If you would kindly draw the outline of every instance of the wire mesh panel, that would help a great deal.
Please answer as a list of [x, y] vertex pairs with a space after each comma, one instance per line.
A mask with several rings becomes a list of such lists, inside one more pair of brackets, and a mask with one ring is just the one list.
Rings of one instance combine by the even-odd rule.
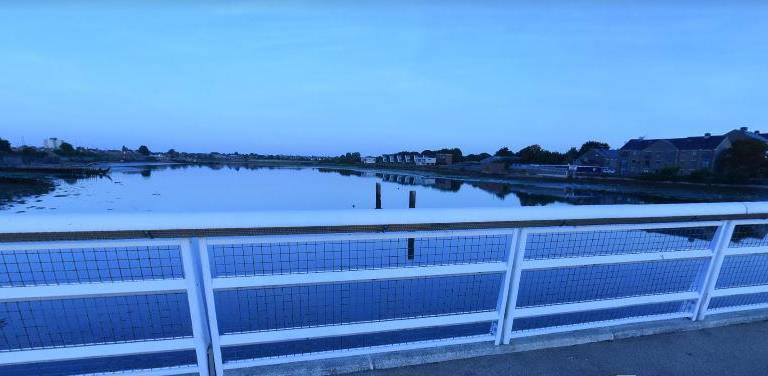
[[670, 302], [642, 305], [605, 309], [540, 316], [519, 318], [513, 321], [513, 331], [523, 331], [547, 328], [559, 328], [564, 329], [581, 324], [600, 322], [607, 322], [631, 318], [651, 317], [661, 315], [669, 315], [682, 312], [691, 312], [696, 302], [690, 301], [683, 301], [681, 302]]
[[310, 354], [333, 351], [340, 351], [364, 348], [385, 347], [391, 350], [398, 350], [403, 344], [416, 343], [427, 341], [443, 341], [458, 338], [494, 335], [495, 322], [480, 323], [404, 330], [393, 332], [371, 333], [356, 335], [307, 339], [265, 344], [227, 347], [223, 349], [223, 357], [225, 362], [233, 362], [258, 358], [289, 358], [299, 355]]
[[[121, 371], [184, 366], [186, 371], [197, 371], [197, 360], [205, 362], [199, 355], [204, 353], [198, 345], [204, 334], [200, 327], [204, 323], [195, 289], [194, 260], [188, 244], [182, 241], [147, 241], [65, 242], [0, 244], [0, 365], [0, 371], [10, 370], [27, 374], [53, 375]], [[147, 362], [142, 363], [134, 352], [146, 352]], [[83, 354], [90, 354], [87, 360], [76, 360]], [[156, 348], [155, 354], [143, 348]], [[190, 352], [194, 357], [190, 362]]]
[[761, 293], [743, 294], [727, 296], [717, 297], [712, 298], [709, 308], [716, 311], [722, 309], [737, 308], [741, 307], [747, 309], [755, 306], [766, 307], [768, 304], [768, 292], [763, 292]]
[[714, 244], [720, 223], [714, 222], [671, 224], [586, 226], [566, 229], [554, 228], [543, 228], [524, 230], [513, 276], [512, 306], [509, 310], [506, 339], [540, 333], [558, 332], [630, 322], [636, 322], [677, 317], [693, 317], [712, 262]]
[[712, 225], [703, 227], [691, 227], [639, 229], [586, 231], [554, 232], [533, 233], [529, 235], [526, 242], [525, 259], [543, 259], [643, 253], [684, 251], [709, 249], [717, 227]]
[[729, 246], [730, 248], [745, 247], [763, 247], [768, 246], [768, 224], [761, 223], [759, 224], [740, 224], [735, 227]]
[[574, 267], [523, 271], [520, 282], [520, 289], [517, 301], [517, 307], [527, 307], [620, 298], [635, 296], [694, 291], [699, 287], [697, 283], [707, 270], [709, 259], [685, 259], [679, 260], [580, 266]]
[[210, 246], [212, 274], [214, 278], [242, 276], [376, 269], [488, 262], [495, 261], [506, 261], [509, 250], [509, 235], [475, 235], [477, 236], [411, 238], [411, 245], [408, 238], [319, 241], [288, 241], [268, 243], [214, 244]]
[[[497, 317], [512, 244], [511, 230], [468, 233], [417, 233], [400, 236], [394, 234], [345, 236], [258, 238], [206, 239], [205, 257], [212, 282], [208, 294], [210, 310], [215, 312], [215, 336], [229, 337], [252, 334], [257, 341], [260, 333], [285, 332], [288, 339], [292, 331], [314, 328], [354, 326], [370, 333], [328, 336], [322, 333], [298, 339], [257, 343], [231, 343], [214, 351], [223, 367], [235, 367], [230, 362], [269, 358], [289, 360], [309, 354], [325, 354], [329, 357], [346, 355], [348, 350], [383, 348], [398, 349], [405, 345], [473, 338], [492, 341], [497, 323], [490, 321], [451, 325], [444, 324], [428, 325], [431, 317], [462, 317], [480, 313], [490, 313]], [[379, 330], [376, 323], [405, 321], [425, 319], [424, 326], [399, 330]], [[228, 280], [238, 280], [238, 287], [215, 288]], [[501, 265], [489, 271], [482, 269], [489, 265]], [[410, 270], [407, 276], [398, 276], [402, 270]], [[292, 278], [296, 274], [307, 278]]]
[[716, 289], [721, 289], [737, 287], [760, 285], [764, 285], [768, 284], [768, 252], [761, 254], [731, 255], [724, 258], [719, 277], [716, 285]]
[[496, 311], [503, 274], [485, 274], [479, 275], [438, 277], [398, 280], [374, 281], [252, 289], [243, 289], [219, 291], [215, 293], [219, 330], [221, 334], [306, 327], [443, 315]]
[[147, 340], [192, 337], [189, 307], [185, 293], [159, 294], [65, 299], [6, 302], [0, 303], [0, 319], [5, 323], [0, 332], [0, 351], [124, 342]]
[[183, 278], [183, 269], [179, 246], [164, 245], [160, 246], [104, 247], [57, 249], [37, 249], [11, 250], [0, 252], [0, 287], [15, 287], [41, 285], [148, 280], [176, 278]]
[[195, 351], [187, 351], [147, 354], [124, 356], [93, 358], [73, 360], [0, 366], [0, 375], [13, 376], [17, 375], [52, 376], [65, 376], [89, 374], [97, 374], [101, 375], [110, 373], [119, 374], [123, 371], [130, 370], [156, 371], [160, 374], [168, 374], [191, 373], [195, 372], [196, 356]]
[[768, 308], [768, 225], [763, 220], [756, 223], [742, 222], [734, 227], [733, 234], [726, 249], [724, 249], [720, 267], [716, 272], [716, 281], [713, 288], [712, 297], [706, 310], [713, 314], [760, 308]]

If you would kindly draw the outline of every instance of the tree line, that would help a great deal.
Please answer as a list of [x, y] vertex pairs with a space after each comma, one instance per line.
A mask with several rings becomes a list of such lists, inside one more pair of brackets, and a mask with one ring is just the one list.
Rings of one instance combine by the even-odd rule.
[[519, 163], [534, 164], [567, 164], [572, 162], [580, 157], [592, 149], [609, 149], [610, 147], [607, 143], [596, 141], [587, 141], [578, 148], [572, 147], [565, 153], [547, 150], [537, 144], [527, 146], [515, 152], [506, 147], [501, 148], [493, 154], [485, 152], [473, 154], [464, 155], [460, 148], [444, 148], [437, 150], [423, 150], [421, 153], [409, 151], [405, 151], [395, 154], [408, 154], [415, 155], [420, 154], [429, 157], [436, 157], [437, 154], [450, 154], [454, 163], [461, 162], [478, 162], [493, 156], [500, 157], [510, 157], [516, 159]]
[[[52, 151], [55, 154], [64, 157], [89, 156], [95, 156], [98, 154], [83, 147], [76, 147], [70, 143], [66, 142], [62, 142], [59, 147]], [[24, 145], [18, 148], [15, 152], [10, 141], [0, 138], [0, 153], [9, 154], [19, 153], [25, 155], [45, 155], [46, 153], [36, 148]], [[149, 149], [146, 145], [142, 145], [134, 151], [145, 156], [149, 156], [151, 153]], [[133, 150], [129, 149], [125, 146], [121, 147], [123, 152], [133, 152]]]

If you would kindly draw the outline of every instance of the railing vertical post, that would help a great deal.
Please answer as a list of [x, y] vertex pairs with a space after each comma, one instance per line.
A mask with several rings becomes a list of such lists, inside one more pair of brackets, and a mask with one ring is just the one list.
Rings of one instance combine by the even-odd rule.
[[495, 342], [496, 345], [500, 345], [503, 340], [504, 332], [505, 319], [507, 307], [507, 302], [509, 298], [510, 284], [512, 277], [512, 269], [515, 258], [517, 247], [517, 242], [519, 238], [520, 229], [515, 229], [511, 236], [510, 247], [508, 251], [507, 264], [507, 268], [501, 291], [499, 307], [499, 319], [497, 325], [497, 330]]
[[497, 332], [496, 344], [509, 344], [511, 339], [512, 327], [514, 317], [514, 313], [517, 302], [521, 272], [521, 265], [525, 250], [527, 232], [523, 229], [519, 229], [514, 232], [509, 256], [501, 309], [500, 310], [500, 324], [498, 325]]
[[735, 225], [733, 221], [724, 221], [718, 228], [711, 244], [712, 256], [706, 275], [700, 289], [699, 299], [697, 300], [693, 316], [693, 320], [701, 320], [705, 318], [711, 299], [711, 295], [715, 288], [722, 266], [725, 255], [725, 251], [728, 247], [734, 231]]
[[209, 376], [209, 365], [207, 352], [210, 338], [202, 295], [202, 285], [196, 262], [197, 258], [193, 251], [192, 243], [190, 239], [183, 239], [180, 244], [180, 249], [182, 260], [185, 280], [187, 284], [187, 297], [190, 311], [193, 335], [194, 339], [199, 376]]
[[205, 238], [199, 239], [199, 247], [202, 271], [203, 283], [205, 290], [205, 298], [207, 306], [208, 325], [211, 338], [211, 342], [216, 376], [223, 376], [223, 361], [220, 343], [220, 339], [216, 308], [215, 303], [212, 282], [212, 275], [210, 262], [207, 242]]

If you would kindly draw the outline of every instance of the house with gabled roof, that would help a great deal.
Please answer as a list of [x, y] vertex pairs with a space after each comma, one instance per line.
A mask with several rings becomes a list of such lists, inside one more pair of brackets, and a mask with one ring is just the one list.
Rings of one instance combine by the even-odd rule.
[[618, 152], [617, 174], [628, 176], [632, 176], [655, 172], [665, 168], [679, 168], [680, 174], [686, 175], [696, 171], [704, 170], [712, 171], [718, 158], [724, 151], [729, 149], [735, 141], [747, 139], [768, 143], [768, 138], [759, 132], [749, 132], [746, 127], [720, 135], [714, 135], [707, 133], [703, 136], [663, 139], [647, 139], [641, 138], [629, 140]]

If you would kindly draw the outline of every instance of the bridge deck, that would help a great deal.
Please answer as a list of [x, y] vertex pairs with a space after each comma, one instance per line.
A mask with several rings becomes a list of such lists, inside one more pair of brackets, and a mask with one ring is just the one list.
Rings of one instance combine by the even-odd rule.
[[693, 375], [768, 375], [768, 321], [754, 323], [630, 338], [565, 347], [496, 355], [399, 368], [363, 372], [356, 375], [375, 376], [479, 375], [485, 376], [502, 375], [506, 376], [517, 375], [535, 376], [542, 375]]

